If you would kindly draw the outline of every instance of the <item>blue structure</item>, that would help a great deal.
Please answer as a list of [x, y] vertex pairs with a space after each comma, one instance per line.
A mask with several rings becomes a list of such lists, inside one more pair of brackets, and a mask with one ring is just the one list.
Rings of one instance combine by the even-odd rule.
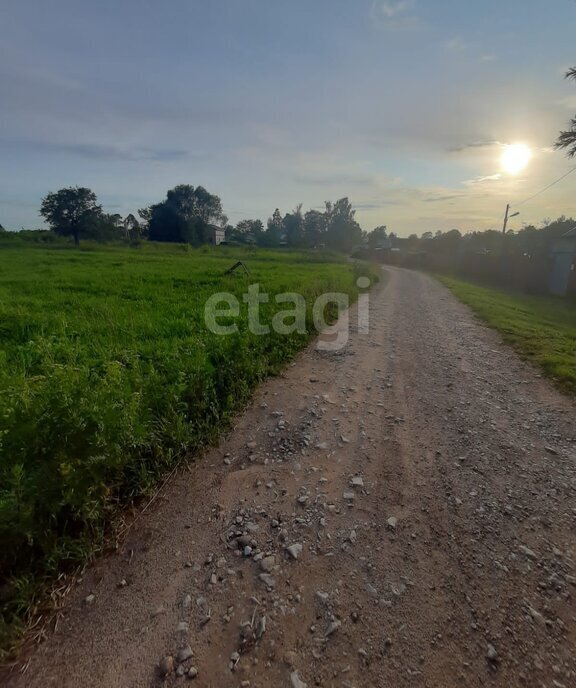
[[561, 237], [554, 245], [551, 252], [552, 264], [549, 280], [549, 291], [553, 294], [561, 296], [566, 296], [571, 289], [571, 284], [576, 283], [576, 226]]

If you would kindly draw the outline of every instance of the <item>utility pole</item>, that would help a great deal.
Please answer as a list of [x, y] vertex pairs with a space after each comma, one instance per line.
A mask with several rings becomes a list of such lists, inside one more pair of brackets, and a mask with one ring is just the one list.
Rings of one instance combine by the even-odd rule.
[[506, 234], [507, 224], [509, 219], [513, 217], [517, 216], [521, 213], [517, 212], [514, 213], [510, 215], [509, 216], [510, 204], [507, 204], [504, 218], [503, 227], [503, 234]]
[[511, 205], [507, 204], [504, 218], [503, 227], [503, 234], [507, 233], [506, 232], [507, 225], [510, 206]]

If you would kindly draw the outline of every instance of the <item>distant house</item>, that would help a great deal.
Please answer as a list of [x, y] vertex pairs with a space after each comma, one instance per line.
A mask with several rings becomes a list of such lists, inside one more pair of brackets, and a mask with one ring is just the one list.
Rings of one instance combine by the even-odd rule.
[[225, 229], [221, 227], [214, 225], [209, 225], [208, 230], [208, 243], [214, 245], [218, 245], [226, 241]]
[[551, 253], [552, 265], [549, 280], [549, 291], [553, 294], [561, 296], [565, 296], [570, 292], [576, 293], [576, 227], [574, 227], [553, 244]]

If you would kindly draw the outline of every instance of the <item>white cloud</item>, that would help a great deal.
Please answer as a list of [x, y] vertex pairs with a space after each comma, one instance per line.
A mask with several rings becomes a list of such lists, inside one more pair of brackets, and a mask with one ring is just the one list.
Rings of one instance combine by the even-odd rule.
[[380, 13], [387, 18], [392, 18], [405, 13], [412, 8], [413, 4], [410, 0], [399, 0], [395, 2], [385, 0], [379, 4]]
[[419, 18], [414, 12], [415, 4], [414, 0], [374, 0], [372, 7], [372, 15], [375, 21], [382, 26], [389, 29], [396, 29], [401, 30], [418, 28], [421, 26]]
[[462, 183], [465, 185], [473, 185], [485, 182], [496, 181], [500, 180], [502, 176], [500, 173], [496, 173], [496, 174], [481, 176], [473, 179], [467, 180]]
[[455, 37], [448, 40], [443, 43], [444, 48], [449, 51], [460, 51], [464, 50], [470, 46], [465, 40], [460, 37]]

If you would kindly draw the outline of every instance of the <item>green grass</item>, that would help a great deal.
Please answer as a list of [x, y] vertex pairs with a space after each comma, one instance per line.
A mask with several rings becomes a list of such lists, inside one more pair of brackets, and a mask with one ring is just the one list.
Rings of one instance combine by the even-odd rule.
[[564, 391], [576, 395], [576, 304], [566, 299], [544, 296], [530, 296], [478, 285], [450, 277], [440, 276], [439, 278], [460, 300], [466, 304], [484, 321], [499, 332], [502, 336], [522, 357], [538, 367]]
[[[315, 297], [324, 291], [340, 291], [355, 297], [358, 268], [336, 255], [223, 248], [194, 250], [187, 247], [144, 244], [137, 248], [84, 246], [80, 251], [61, 245], [49, 246], [0, 245], [0, 604], [0, 651], [11, 643], [15, 628], [25, 620], [45, 586], [61, 571], [77, 565], [101, 547], [123, 505], [148, 491], [181, 457], [213, 442], [263, 378], [278, 371], [314, 334], [310, 310]], [[254, 336], [249, 332], [244, 304], [237, 334], [224, 337], [211, 334], [204, 325], [204, 302], [214, 292], [227, 291], [241, 297], [251, 282], [272, 295], [293, 290], [306, 297], [308, 334]], [[239, 258], [247, 263], [252, 275], [224, 275], [225, 270]], [[270, 322], [273, 313], [287, 307], [273, 303], [262, 307], [261, 320]]]

